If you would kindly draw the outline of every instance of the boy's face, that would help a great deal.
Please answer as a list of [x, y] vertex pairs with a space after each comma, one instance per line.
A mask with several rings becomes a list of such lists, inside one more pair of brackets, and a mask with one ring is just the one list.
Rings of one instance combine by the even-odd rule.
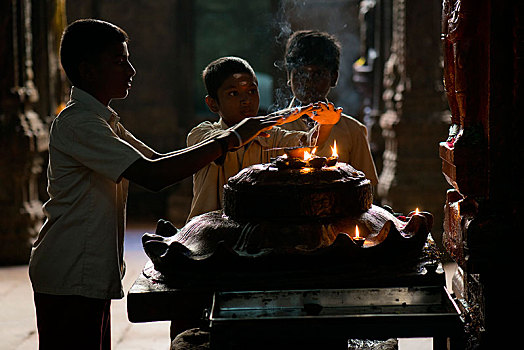
[[289, 78], [293, 95], [303, 104], [308, 104], [321, 101], [326, 101], [326, 99], [331, 87], [335, 86], [338, 77], [336, 73], [333, 73], [328, 69], [324, 67], [316, 65], [306, 65], [293, 69], [289, 74]]
[[132, 79], [136, 72], [129, 60], [129, 52], [126, 42], [112, 44], [96, 58], [94, 62], [89, 64], [89, 77], [87, 78], [92, 94], [103, 103], [107, 105], [113, 99], [119, 99], [127, 97], [128, 91], [131, 87]]
[[235, 73], [227, 78], [219, 88], [217, 92], [218, 97], [216, 100], [210, 96], [206, 96], [206, 103], [212, 112], [218, 113], [229, 126], [236, 124], [247, 117], [252, 117], [257, 115], [259, 106], [259, 97], [257, 78], [248, 73]]

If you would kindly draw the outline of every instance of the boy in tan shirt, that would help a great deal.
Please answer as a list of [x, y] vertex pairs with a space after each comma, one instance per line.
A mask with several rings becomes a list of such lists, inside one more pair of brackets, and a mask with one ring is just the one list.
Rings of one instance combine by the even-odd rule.
[[[285, 61], [288, 81], [294, 96], [290, 107], [311, 104], [319, 101], [328, 102], [327, 97], [332, 87], [336, 86], [338, 78], [340, 50], [340, 46], [336, 38], [327, 33], [311, 30], [293, 32], [287, 43], [285, 55]], [[334, 125], [327, 141], [317, 149], [316, 154], [322, 156], [331, 156], [331, 147], [336, 139], [339, 161], [348, 163], [357, 169], [363, 171], [374, 186], [378, 183], [378, 178], [367, 138], [367, 129], [364, 125], [352, 117], [343, 113], [338, 123]], [[307, 131], [314, 127], [315, 123], [305, 116], [293, 122], [283, 125], [283, 129]]]
[[[284, 122], [290, 122], [304, 114], [309, 114], [318, 122], [319, 127], [306, 131], [289, 131], [276, 127], [266, 132], [266, 137], [257, 137], [234, 152], [230, 152], [197, 172], [193, 178], [193, 199], [188, 220], [195, 216], [222, 208], [222, 199], [223, 187], [229, 178], [250, 165], [269, 162], [271, 158], [281, 154], [267, 149], [279, 147], [297, 146], [303, 143], [310, 144], [310, 139], [315, 138], [318, 144], [323, 144], [328, 137], [334, 124], [339, 120], [341, 111], [330, 104], [320, 104], [302, 109], [296, 109], [290, 116], [286, 117]], [[203, 78], [208, 94], [205, 100], [210, 110], [220, 116], [219, 121], [215, 122], [206, 121], [200, 124], [189, 133], [187, 139], [188, 146], [192, 146], [226, 132], [231, 127], [241, 122], [246, 118], [256, 116], [258, 112], [259, 104], [258, 82], [255, 74], [249, 63], [239, 57], [224, 57], [210, 63], [203, 72]]]

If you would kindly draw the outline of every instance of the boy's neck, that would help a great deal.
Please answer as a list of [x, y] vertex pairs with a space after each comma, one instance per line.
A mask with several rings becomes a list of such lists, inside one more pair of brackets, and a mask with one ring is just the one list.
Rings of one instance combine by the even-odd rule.
[[236, 123], [232, 123], [229, 121], [228, 121], [222, 117], [223, 122], [229, 127], [231, 127], [235, 125], [236, 125]]
[[102, 94], [98, 93], [97, 93], [96, 89], [90, 88], [89, 86], [81, 85], [77, 85], [77, 87], [88, 93], [96, 99], [101, 103], [106, 106], [110, 106], [109, 105], [111, 101], [111, 98], [104, 97]]
[[321, 102], [329, 103], [329, 102], [326, 95], [324, 98], [315, 100], [316, 101], [311, 101], [307, 103], [299, 100], [294, 97], [293, 96], [293, 101], [295, 105], [299, 105], [304, 106], [312, 103]]

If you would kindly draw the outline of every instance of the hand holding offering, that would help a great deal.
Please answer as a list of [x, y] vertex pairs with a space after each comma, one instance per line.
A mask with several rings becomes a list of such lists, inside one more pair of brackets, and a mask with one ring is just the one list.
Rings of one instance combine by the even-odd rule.
[[332, 125], [337, 124], [340, 119], [342, 111], [342, 108], [333, 106], [333, 103], [318, 102], [313, 105], [315, 107], [309, 116], [318, 123], [322, 125]]
[[339, 120], [342, 112], [342, 108], [337, 108], [331, 103], [318, 102], [304, 106], [286, 109], [275, 112], [270, 115], [274, 116], [281, 115], [282, 119], [277, 125], [288, 123], [297, 120], [302, 116], [307, 115], [320, 124], [336, 124]]

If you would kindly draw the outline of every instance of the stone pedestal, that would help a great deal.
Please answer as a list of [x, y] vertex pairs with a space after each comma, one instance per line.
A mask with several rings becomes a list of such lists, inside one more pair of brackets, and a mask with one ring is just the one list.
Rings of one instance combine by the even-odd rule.
[[442, 134], [447, 132], [448, 124], [442, 92], [442, 72], [440, 66], [439, 31], [440, 4], [430, 0], [395, 0], [393, 3], [391, 52], [384, 68], [384, 91], [383, 95], [385, 112], [381, 115], [379, 123], [382, 129], [385, 145], [382, 168], [377, 189], [378, 197], [382, 204], [390, 205], [395, 211], [408, 213], [416, 208], [432, 212], [436, 218], [432, 231], [438, 242], [442, 231], [444, 196], [446, 184], [440, 172], [440, 161], [436, 145]]

